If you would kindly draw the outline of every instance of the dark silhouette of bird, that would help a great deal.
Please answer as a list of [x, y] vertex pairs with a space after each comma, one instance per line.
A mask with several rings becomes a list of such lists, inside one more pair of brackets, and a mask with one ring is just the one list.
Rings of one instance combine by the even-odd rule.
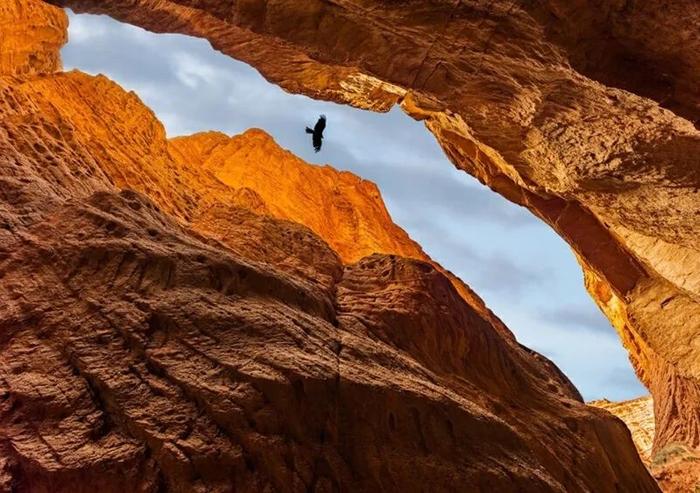
[[315, 125], [314, 129], [312, 129], [307, 126], [306, 131], [307, 134], [312, 134], [312, 141], [315, 152], [319, 152], [322, 146], [323, 132], [326, 126], [326, 116], [321, 114], [319, 119]]

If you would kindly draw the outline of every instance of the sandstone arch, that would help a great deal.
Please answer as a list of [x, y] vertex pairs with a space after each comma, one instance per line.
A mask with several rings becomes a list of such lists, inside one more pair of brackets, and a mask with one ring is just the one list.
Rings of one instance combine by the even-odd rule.
[[[89, 490], [229, 488], [330, 489], [337, 486], [454, 488], [451, 476], [485, 491], [510, 487], [536, 491], [656, 491], [618, 420], [582, 404], [564, 377], [542, 357], [518, 345], [476, 299], [464, 303], [444, 277], [426, 263], [379, 255], [343, 268], [334, 252], [304, 227], [254, 215], [261, 198], [221, 187], [193, 202], [180, 190], [182, 168], [172, 161], [161, 125], [136, 97], [102, 77], [61, 73], [57, 50], [65, 40], [65, 15], [34, 0], [10, 0], [1, 6], [2, 27], [27, 35], [0, 38], [0, 152], [0, 290], [9, 303], [0, 304], [0, 419], [0, 486], [34, 490]], [[699, 141], [692, 120], [694, 37], [678, 29], [679, 54], [667, 68], [651, 48], [645, 63], [671, 74], [660, 83], [621, 79], [611, 68], [619, 55], [647, 49], [625, 30], [625, 19], [659, 28], [693, 25], [693, 10], [655, 9], [606, 3], [598, 13], [556, 3], [405, 3], [237, 2], [234, 11], [216, 1], [121, 0], [105, 2], [75, 0], [64, 4], [110, 15], [152, 29], [206, 36], [220, 49], [257, 66], [270, 79], [289, 89], [382, 111], [397, 102], [414, 117], [424, 119], [457, 166], [546, 220], [572, 244], [583, 265], [589, 290], [616, 325], [641, 375], [656, 397], [659, 448], [672, 440], [697, 445], [697, 365], [692, 341], [697, 333], [697, 171], [692, 153]], [[558, 33], [545, 21], [552, 16], [617, 35], [596, 58], [588, 58], [590, 32]], [[219, 224], [250, 240], [226, 246], [200, 228]], [[367, 454], [341, 435], [349, 428], [382, 453]], [[642, 91], [649, 99], [600, 84], [599, 68], [609, 84]], [[269, 250], [251, 253], [256, 236], [272, 238]], [[191, 220], [200, 199], [208, 206], [203, 225]], [[445, 339], [428, 322], [445, 315]], [[320, 411], [312, 420], [300, 420], [310, 403]], [[292, 257], [277, 247], [297, 238]], [[405, 317], [403, 306], [412, 306], [423, 317]], [[423, 482], [405, 481], [417, 469]], [[200, 177], [187, 177], [194, 193]], [[268, 342], [262, 354], [258, 359], [259, 339]], [[373, 405], [352, 413], [357, 402]]]
[[215, 49], [255, 66], [267, 79], [289, 91], [379, 111], [398, 104], [414, 118], [423, 119], [453, 163], [510, 200], [524, 206], [551, 225], [574, 249], [585, 273], [586, 287], [617, 329], [638, 374], [654, 395], [657, 426], [656, 451], [672, 441], [700, 447], [700, 366], [696, 339], [700, 331], [700, 134], [694, 124], [700, 116], [700, 38], [696, 27], [700, 22], [700, 9], [690, 0], [678, 2], [602, 2], [594, 7], [586, 2], [503, 0], [385, 2], [257, 0], [236, 3], [212, 0], [52, 0], [80, 12], [103, 13], [157, 32], [179, 32], [209, 39]]

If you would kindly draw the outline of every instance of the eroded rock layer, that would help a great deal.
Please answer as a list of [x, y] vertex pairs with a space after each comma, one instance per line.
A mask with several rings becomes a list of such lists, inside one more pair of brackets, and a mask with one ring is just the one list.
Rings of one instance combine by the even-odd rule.
[[700, 448], [700, 358], [694, 341], [700, 332], [700, 135], [696, 127], [700, 113], [700, 9], [694, 1], [601, 2], [481, 0], [403, 2], [255, 0], [241, 3], [210, 0], [51, 0], [79, 11], [104, 13], [157, 32], [177, 32], [208, 38], [216, 49], [254, 65], [265, 77], [291, 91], [380, 111], [399, 103], [412, 117], [424, 119], [454, 163], [506, 197], [529, 208], [567, 240], [580, 258], [591, 294], [616, 326], [638, 373], [653, 394], [657, 418], [655, 451], [674, 441]]
[[449, 491], [457, 488], [486, 491], [659, 491], [636, 454], [627, 429], [607, 412], [584, 405], [563, 375], [549, 362], [506, 336], [482, 311], [459, 294], [449, 279], [425, 261], [378, 253], [345, 266], [336, 252], [305, 226], [268, 215], [266, 202], [252, 190], [218, 185], [206, 168], [184, 166], [171, 156], [161, 125], [137, 98], [105, 79], [77, 73], [34, 75], [23, 68], [0, 79], [0, 377], [0, 489], [19, 492], [228, 491]]
[[170, 143], [171, 154], [183, 165], [203, 167], [223, 183], [235, 189], [245, 188], [255, 191], [266, 205], [266, 213], [305, 225], [327, 241], [346, 263], [351, 263], [373, 253], [391, 253], [414, 258], [427, 258], [420, 247], [400, 228], [393, 224], [375, 184], [348, 172], [340, 172], [328, 166], [323, 167], [311, 165], [279, 147], [270, 136], [261, 131], [249, 130], [245, 134], [231, 138], [219, 133], [208, 133], [172, 139]]
[[605, 399], [591, 402], [588, 404], [605, 409], [617, 416], [624, 421], [630, 431], [641, 458], [648, 464], [650, 460], [654, 436], [654, 423], [653, 400], [648, 396], [627, 401], [617, 402], [613, 402]]
[[[225, 188], [234, 198], [223, 196], [248, 209], [305, 225], [330, 245], [344, 263], [352, 263], [371, 253], [386, 253], [427, 261], [450, 279], [458, 292], [505, 336], [513, 338], [512, 332], [486, 307], [482, 299], [457, 277], [432, 260], [408, 234], [392, 221], [375, 184], [348, 172], [341, 172], [329, 166], [320, 167], [307, 163], [279, 146], [267, 133], [258, 129], [252, 129], [239, 136], [230, 137], [218, 132], [207, 132], [170, 139], [169, 144], [170, 155], [175, 162], [174, 167], [189, 177], [177, 186], [182, 190], [192, 187], [193, 191], [185, 191], [185, 196], [198, 197], [197, 202], [206, 204], [211, 195], [209, 189]], [[203, 222], [198, 220], [194, 224], [198, 228]], [[193, 167], [198, 171], [193, 174], [188, 170]]]
[[665, 493], [685, 493], [697, 490], [700, 483], [700, 469], [698, 463], [700, 456], [697, 451], [690, 448], [683, 444], [674, 442], [669, 443], [652, 455], [652, 446], [654, 434], [654, 409], [652, 399], [649, 396], [622, 402], [612, 402], [608, 400], [601, 400], [588, 403], [609, 411], [624, 421], [631, 433], [641, 457]]
[[4, 0], [0, 6], [0, 17], [3, 23], [2, 31], [3, 35], [0, 39], [0, 75], [51, 73], [61, 69], [59, 49], [67, 41], [67, 17], [58, 10], [40, 2], [27, 2], [23, 0]]

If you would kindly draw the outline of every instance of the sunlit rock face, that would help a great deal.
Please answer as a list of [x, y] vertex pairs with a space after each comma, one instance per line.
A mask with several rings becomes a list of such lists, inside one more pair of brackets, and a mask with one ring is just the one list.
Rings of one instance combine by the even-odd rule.
[[[157, 119], [137, 98], [106, 79], [74, 72], [36, 75], [23, 69], [12, 77], [0, 77], [0, 350], [0, 490], [21, 492], [362, 491], [431, 491], [576, 492], [659, 491], [638, 457], [625, 426], [607, 412], [584, 405], [568, 381], [549, 361], [516, 343], [431, 263], [381, 252], [347, 265], [332, 247], [305, 225], [275, 217], [276, 202], [265, 201], [265, 190], [229, 186], [215, 175], [234, 163], [209, 167], [179, 159], [202, 149], [180, 146], [177, 159]], [[383, 206], [377, 196], [353, 207]], [[256, 130], [232, 140], [260, 139]]]
[[23, 0], [4, 0], [0, 6], [0, 18], [4, 24], [2, 28], [3, 35], [0, 39], [0, 76], [23, 75], [31, 74], [50, 73], [61, 69], [59, 50], [67, 39], [66, 29], [68, 24], [66, 16], [61, 11], [40, 2], [27, 2]]
[[250, 130], [244, 134], [230, 138], [222, 134], [208, 133], [173, 139], [170, 143], [171, 152], [182, 165], [196, 166], [206, 170], [223, 183], [235, 189], [247, 188], [255, 191], [267, 206], [267, 211], [274, 216], [303, 224], [327, 241], [346, 263], [351, 263], [373, 253], [391, 253], [414, 258], [426, 257], [419, 246], [400, 228], [393, 223], [385, 207], [375, 184], [348, 172], [340, 172], [328, 166], [322, 167], [311, 165], [279, 147], [269, 135], [262, 131]]
[[[237, 204], [249, 209], [306, 226], [328, 243], [346, 264], [355, 262], [372, 253], [386, 253], [426, 261], [448, 277], [462, 297], [505, 336], [514, 340], [512, 333], [485, 305], [482, 299], [457, 277], [432, 260], [405, 232], [392, 221], [375, 184], [348, 172], [341, 172], [329, 166], [318, 167], [305, 162], [291, 153], [279, 147], [269, 135], [258, 129], [252, 129], [241, 135], [230, 137], [218, 132], [206, 132], [184, 137], [173, 138], [169, 142], [170, 155], [183, 175], [193, 175], [184, 183], [177, 184], [182, 191], [190, 182], [195, 190], [184, 192], [185, 196], [202, 197], [206, 205], [209, 187], [215, 189], [225, 184], [231, 195], [235, 195]], [[197, 228], [207, 227], [199, 217], [195, 224]], [[571, 385], [570, 390], [578, 396], [578, 391]], [[188, 172], [192, 168], [199, 170], [194, 174]]]
[[657, 434], [654, 450], [676, 441], [692, 448], [700, 447], [700, 356], [695, 341], [700, 331], [700, 135], [696, 127], [700, 114], [700, 11], [695, 0], [630, 2], [606, 1], [595, 3], [564, 0], [537, 2], [471, 0], [456, 2], [338, 2], [277, 0], [238, 2], [211, 0], [51, 0], [86, 12], [105, 13], [154, 31], [184, 33], [207, 38], [217, 50], [254, 65], [266, 78], [290, 91], [380, 111], [399, 103], [411, 116], [424, 120], [455, 164], [510, 200], [527, 207], [552, 226], [572, 247], [580, 259], [589, 291], [617, 328], [638, 374], [654, 395]]

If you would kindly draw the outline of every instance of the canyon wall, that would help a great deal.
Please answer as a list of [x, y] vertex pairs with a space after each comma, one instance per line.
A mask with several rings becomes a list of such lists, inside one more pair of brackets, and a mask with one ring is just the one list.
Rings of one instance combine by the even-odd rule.
[[[204, 171], [186, 182], [197, 183], [197, 190], [185, 193], [206, 196], [209, 188], [224, 185], [236, 193], [238, 199], [247, 194], [252, 199], [241, 205], [249, 209], [305, 225], [330, 245], [344, 263], [353, 263], [372, 253], [386, 253], [426, 261], [449, 278], [460, 295], [506, 337], [515, 340], [512, 333], [473, 290], [456, 276], [432, 260], [408, 234], [392, 221], [375, 184], [351, 173], [338, 171], [329, 166], [321, 167], [307, 163], [291, 153], [279, 147], [269, 135], [258, 129], [252, 129], [239, 136], [229, 137], [219, 132], [208, 132], [173, 138], [168, 142], [170, 154], [178, 167], [183, 170], [193, 167]], [[211, 178], [202, 184], [202, 175]], [[578, 395], [574, 386], [569, 387]]]
[[0, 6], [0, 18], [3, 22], [3, 35], [0, 39], [0, 75], [25, 75], [41, 73], [50, 73], [61, 69], [59, 50], [67, 40], [67, 30], [68, 22], [66, 16], [58, 10], [47, 5], [28, 3], [24, 0], [4, 0]]
[[217, 50], [255, 66], [266, 78], [289, 91], [383, 112], [398, 103], [412, 117], [424, 120], [454, 164], [515, 203], [522, 204], [553, 227], [574, 249], [584, 270], [587, 289], [617, 329], [638, 374], [654, 396], [656, 420], [655, 452], [674, 442], [700, 448], [700, 359], [696, 342], [700, 329], [700, 134], [696, 126], [700, 117], [700, 10], [694, 0], [640, 2], [545, 0], [463, 0], [458, 2], [417, 0], [409, 2], [253, 0], [235, 3], [213, 0], [50, 0], [81, 12], [103, 13], [157, 32], [176, 32], [207, 38]]
[[[229, 186], [215, 175], [231, 167], [203, 166], [180, 158], [198, 149], [167, 142], [162, 125], [138, 98], [105, 78], [76, 73], [50, 73], [45, 60], [58, 60], [57, 53], [43, 57], [9, 57], [0, 77], [0, 359], [0, 490], [21, 492], [228, 491], [453, 491], [455, 487], [484, 492], [659, 491], [641, 462], [623, 423], [606, 412], [585, 405], [567, 380], [550, 362], [509, 337], [430, 262], [378, 252], [349, 264], [309, 227], [277, 217], [270, 211], [279, 205], [249, 187]], [[22, 14], [30, 25], [42, 25], [45, 7], [36, 0], [21, 0]], [[232, 139], [242, 146], [268, 138], [257, 130]], [[352, 206], [382, 212], [380, 198], [369, 196]], [[47, 50], [45, 32], [23, 40], [38, 50]], [[66, 20], [57, 9], [48, 18]], [[363, 190], [375, 190], [349, 176]]]
[[630, 431], [640, 456], [645, 463], [649, 463], [651, 459], [651, 454], [654, 436], [655, 435], [654, 422], [653, 401], [650, 396], [646, 396], [631, 400], [619, 402], [613, 402], [605, 399], [590, 402], [587, 404], [605, 409], [617, 416], [624, 421]]
[[605, 409], [620, 418], [626, 425], [630, 431], [641, 457], [658, 482], [662, 490], [666, 493], [684, 493], [696, 491], [700, 482], [700, 468], [696, 465], [700, 459], [700, 455], [697, 450], [692, 449], [681, 443], [670, 443], [652, 457], [652, 448], [655, 432], [653, 400], [647, 396], [636, 399], [620, 402], [612, 402], [608, 400], [589, 401], [589, 405]]
[[328, 166], [322, 167], [311, 165], [279, 147], [269, 135], [262, 131], [250, 130], [244, 134], [231, 138], [219, 133], [206, 133], [172, 139], [169, 144], [171, 153], [181, 165], [198, 166], [208, 171], [222, 183], [236, 189], [245, 188], [255, 191], [266, 205], [266, 213], [305, 225], [328, 242], [346, 263], [353, 263], [372, 253], [391, 253], [412, 258], [427, 258], [420, 246], [410, 239], [406, 233], [392, 222], [375, 184], [347, 172], [340, 172]]

